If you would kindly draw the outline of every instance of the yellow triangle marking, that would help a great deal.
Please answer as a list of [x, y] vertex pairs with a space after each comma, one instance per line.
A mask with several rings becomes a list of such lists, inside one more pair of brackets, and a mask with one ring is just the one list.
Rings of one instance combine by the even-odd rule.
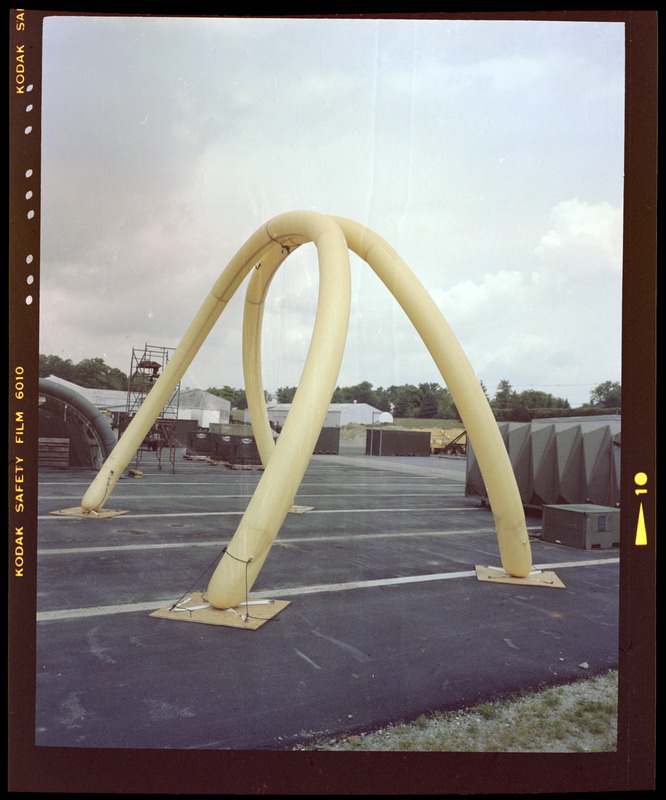
[[637, 524], [635, 544], [638, 545], [647, 545], [647, 541], [646, 528], [644, 519], [644, 515], [642, 503], [641, 502], [639, 510], [638, 524]]

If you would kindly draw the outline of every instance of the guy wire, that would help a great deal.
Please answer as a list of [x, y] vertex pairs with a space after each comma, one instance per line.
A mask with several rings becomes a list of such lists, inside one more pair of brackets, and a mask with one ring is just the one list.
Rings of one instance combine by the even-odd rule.
[[205, 568], [192, 584], [174, 603], [169, 609], [169, 611], [172, 611], [192, 589], [200, 581], [203, 576], [220, 557], [224, 555], [225, 552], [227, 552], [227, 546], [224, 546], [218, 555], [217, 553], [212, 560]]

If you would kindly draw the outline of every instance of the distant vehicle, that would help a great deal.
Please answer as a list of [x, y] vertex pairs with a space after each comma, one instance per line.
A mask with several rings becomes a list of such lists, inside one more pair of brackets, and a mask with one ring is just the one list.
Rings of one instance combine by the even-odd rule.
[[467, 455], [467, 437], [466, 430], [462, 429], [430, 429], [431, 438], [430, 441], [430, 448], [431, 454], [460, 455]]

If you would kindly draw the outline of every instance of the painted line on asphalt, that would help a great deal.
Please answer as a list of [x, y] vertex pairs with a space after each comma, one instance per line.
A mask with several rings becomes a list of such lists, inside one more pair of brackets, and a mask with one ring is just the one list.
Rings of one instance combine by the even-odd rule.
[[[349, 590], [393, 586], [414, 583], [476, 577], [476, 570], [452, 572], [342, 583], [295, 587], [264, 591], [259, 594], [250, 593], [247, 598], [258, 597], [290, 597], [317, 593], [345, 591]], [[37, 622], [61, 621], [88, 617], [113, 615], [123, 613], [153, 611], [174, 603], [174, 597], [150, 602], [132, 603], [86, 608], [39, 612], [36, 617]], [[619, 558], [607, 558], [534, 565], [534, 569], [547, 570], [614, 564], [619, 564]]]
[[[253, 498], [253, 493], [237, 494], [177, 494], [170, 492], [168, 496], [169, 500], [178, 499], [194, 500], [203, 499], [212, 500], [249, 499]], [[381, 497], [385, 495], [393, 497], [432, 497], [434, 487], [429, 487], [419, 492], [394, 492], [387, 488], [377, 492], [376, 487], [371, 487], [373, 491], [373, 497]], [[348, 494], [342, 494], [337, 492], [319, 493], [299, 492], [296, 498], [331, 498], [340, 499], [357, 497], [363, 497], [362, 493]], [[80, 500], [80, 495], [52, 495], [48, 496], [40, 496], [40, 501], [60, 502]], [[154, 502], [156, 498], [155, 494], [132, 494], [116, 498], [123, 503], [131, 501], [149, 500]], [[439, 495], [443, 493], [460, 496], [460, 490], [456, 487], [447, 486], [439, 487], [435, 487]]]
[[[356, 533], [335, 535], [303, 536], [279, 539], [275, 541], [273, 545], [278, 547], [282, 545], [318, 542], [346, 542], [379, 538], [398, 538], [426, 536], [443, 536], [497, 533], [493, 526], [485, 528], [461, 529], [446, 531], [400, 531], [362, 534]], [[223, 541], [190, 541], [136, 544], [128, 545], [106, 545], [102, 546], [38, 549], [38, 556], [59, 555], [71, 556], [81, 554], [92, 554], [108, 552], [127, 552], [143, 550], [160, 550], [169, 548], [212, 547], [220, 548], [228, 544], [229, 540]], [[535, 532], [541, 530], [537, 527], [528, 527], [528, 531]]]
[[[137, 514], [127, 513], [122, 516], [123, 520], [131, 519], [166, 518], [226, 516], [241, 516], [245, 514], [245, 509], [235, 511], [217, 511], [195, 512], [191, 511], [143, 513]], [[351, 509], [347, 508], [339, 509], [313, 509], [306, 514], [346, 514], [369, 513], [417, 513], [413, 507], [405, 508], [371, 508]], [[424, 513], [436, 513], [456, 511], [488, 511], [488, 509], [478, 506], [455, 508], [447, 507], [431, 508], [423, 508]], [[58, 519], [65, 520], [80, 519], [80, 517], [74, 517], [66, 515], [59, 515], [47, 514], [38, 516], [37, 520], [47, 520]]]
[[[405, 482], [419, 485], [428, 480], [438, 484], [440, 480], [440, 473], [433, 473], [432, 475], [402, 476], [393, 480], [384, 480], [384, 475], [378, 476], [377, 480], [365, 482], [355, 482], [311, 480], [305, 479], [301, 482], [300, 487], [314, 486], [318, 487], [327, 486], [339, 488], [378, 487], [395, 485], [404, 486]], [[206, 481], [170, 481], [168, 487], [169, 489], [175, 486], [210, 486], [220, 488], [220, 481], [214, 480]], [[89, 485], [89, 481], [83, 482], [67, 480], [66, 486], [71, 489], [81, 485], [82, 491], [75, 496], [80, 497]], [[152, 481], [145, 477], [137, 481], [142, 485], [152, 487], [165, 485], [162, 480]], [[66, 482], [56, 481], [40, 481], [40, 487], [54, 487], [63, 486]], [[116, 493], [128, 487], [132, 482], [123, 481], [118, 483]], [[463, 471], [460, 475], [460, 482], [466, 478]], [[454, 489], [459, 490], [459, 486], [453, 486]], [[57, 500], [60, 495], [53, 498]]]

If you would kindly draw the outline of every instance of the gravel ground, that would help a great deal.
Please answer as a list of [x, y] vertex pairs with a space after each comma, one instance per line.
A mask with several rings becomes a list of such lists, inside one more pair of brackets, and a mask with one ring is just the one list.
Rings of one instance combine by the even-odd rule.
[[356, 733], [309, 743], [295, 748], [299, 750], [338, 751], [427, 751], [450, 752], [607, 752], [616, 750], [617, 724], [617, 671], [612, 671], [604, 674], [502, 701], [482, 704], [474, 708], [423, 716], [409, 723], [397, 723], [377, 731], [360, 734]]

